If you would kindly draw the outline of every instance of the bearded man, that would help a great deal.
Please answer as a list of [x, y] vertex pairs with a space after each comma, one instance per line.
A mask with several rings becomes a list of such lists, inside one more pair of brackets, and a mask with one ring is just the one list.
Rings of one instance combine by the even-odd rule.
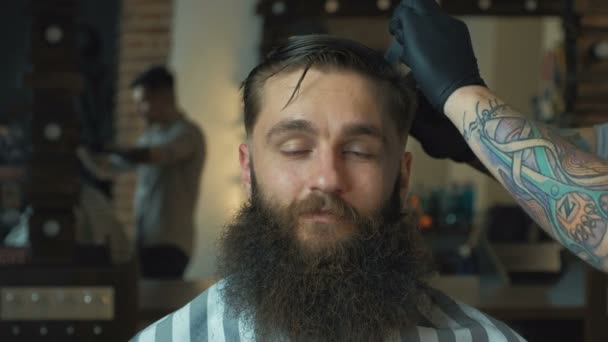
[[226, 227], [221, 240], [220, 271], [224, 278], [185, 306], [142, 331], [132, 341], [523, 341], [521, 337], [505, 325], [468, 306], [456, 302], [426, 284], [433, 268], [417, 227], [409, 218], [404, 199], [407, 194], [412, 159], [405, 147], [415, 107], [415, 98], [402, 73], [385, 61], [381, 54], [353, 41], [334, 37], [313, 35], [293, 38], [277, 48], [251, 72], [243, 84], [244, 120], [248, 140], [239, 147], [242, 180], [250, 199]]

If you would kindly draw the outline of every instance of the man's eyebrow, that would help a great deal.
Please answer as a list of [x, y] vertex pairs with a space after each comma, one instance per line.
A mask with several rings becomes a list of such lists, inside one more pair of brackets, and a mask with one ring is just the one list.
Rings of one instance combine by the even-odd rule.
[[281, 121], [273, 126], [267, 134], [266, 139], [268, 144], [273, 137], [273, 136], [290, 132], [297, 132], [310, 134], [314, 135], [318, 135], [318, 130], [310, 121], [304, 120], [299, 119], [297, 120], [285, 120]]
[[343, 129], [343, 135], [347, 137], [360, 136], [368, 136], [380, 139], [384, 143], [386, 143], [386, 136], [382, 130], [378, 127], [373, 125], [360, 123], [351, 124]]

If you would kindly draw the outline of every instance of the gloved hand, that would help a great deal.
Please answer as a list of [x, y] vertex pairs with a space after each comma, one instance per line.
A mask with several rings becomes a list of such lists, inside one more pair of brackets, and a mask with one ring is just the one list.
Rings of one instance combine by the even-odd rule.
[[477, 158], [466, 142], [464, 138], [458, 130], [444, 114], [434, 109], [421, 92], [417, 89], [417, 98], [418, 106], [416, 110], [410, 133], [421, 145], [424, 151], [432, 157], [440, 159], [448, 158], [458, 162], [472, 163]]
[[486, 85], [480, 76], [476, 58], [473, 51], [468, 29], [463, 22], [447, 15], [434, 0], [403, 0], [393, 14], [390, 24], [390, 32], [402, 48], [401, 61], [411, 68], [418, 85], [435, 109], [443, 112], [445, 103], [449, 96], [458, 88], [469, 85]]

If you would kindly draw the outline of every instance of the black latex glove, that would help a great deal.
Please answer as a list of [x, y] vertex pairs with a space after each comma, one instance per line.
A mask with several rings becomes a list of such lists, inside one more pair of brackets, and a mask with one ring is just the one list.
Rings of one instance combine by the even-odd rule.
[[393, 14], [390, 24], [390, 32], [402, 48], [401, 61], [411, 68], [418, 85], [433, 106], [442, 113], [446, 100], [454, 91], [463, 86], [472, 85], [486, 85], [480, 76], [476, 58], [473, 51], [468, 29], [463, 22], [447, 15], [434, 0], [403, 0]]
[[452, 123], [443, 113], [439, 112], [430, 104], [422, 93], [418, 89], [417, 94], [418, 106], [415, 115], [410, 133], [421, 145], [424, 151], [432, 157], [440, 159], [448, 158], [458, 162], [472, 163], [477, 158], [466, 142], [464, 138], [458, 130]]

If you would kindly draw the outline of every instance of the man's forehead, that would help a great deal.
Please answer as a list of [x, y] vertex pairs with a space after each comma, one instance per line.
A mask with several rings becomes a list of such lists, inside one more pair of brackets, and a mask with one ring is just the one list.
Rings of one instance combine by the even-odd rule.
[[267, 79], [261, 90], [259, 118], [265, 116], [275, 116], [277, 120], [282, 120], [286, 115], [307, 116], [318, 110], [332, 110], [336, 112], [347, 112], [357, 117], [358, 121], [368, 121], [378, 120], [378, 114], [383, 111], [384, 107], [373, 88], [373, 83], [366, 77], [355, 71], [335, 69], [320, 69], [312, 67], [307, 70], [302, 68], [281, 72]]
[[[305, 134], [309, 136], [318, 136], [323, 134], [321, 129], [317, 126], [315, 122], [309, 121], [305, 119], [284, 119], [274, 124], [266, 133], [265, 139], [267, 143], [272, 143], [273, 138], [281, 137], [286, 134]], [[368, 122], [360, 121], [343, 122], [336, 126], [338, 136], [344, 139], [367, 136], [366, 137], [377, 139], [384, 143], [388, 143], [386, 133], [383, 126]]]
[[354, 80], [360, 80], [360, 82], [355, 82], [365, 86], [369, 86], [369, 79], [361, 73], [354, 70], [346, 69], [335, 67], [319, 67], [314, 65], [308, 68], [303, 67], [299, 68], [286, 69], [275, 74], [268, 78], [264, 84], [263, 91], [266, 93], [274, 94], [274, 92], [282, 90], [284, 91], [293, 90], [297, 87], [313, 86], [321, 82], [331, 80], [336, 83], [343, 82], [348, 83], [352, 86]]
[[[291, 96], [304, 72], [304, 68], [295, 70], [286, 71], [276, 75], [269, 79], [260, 97], [260, 105], [257, 119], [251, 135], [269, 143], [272, 129], [276, 132], [287, 132], [278, 126], [283, 125], [290, 120], [307, 121], [317, 129], [314, 135], [329, 134], [339, 139], [357, 136], [368, 136], [380, 139], [385, 144], [392, 145], [394, 141], [400, 141], [397, 130], [392, 118], [387, 112], [378, 89], [374, 89], [372, 80], [354, 71], [337, 69], [323, 70], [312, 68], [306, 73], [302, 83], [304, 88], [295, 93], [293, 101], [289, 102]], [[337, 96], [324, 96], [340, 85], [347, 91], [341, 94], [342, 102], [334, 101]], [[333, 81], [325, 82], [323, 86], [318, 87], [314, 80], [325, 79], [333, 76]], [[288, 102], [296, 105], [286, 106]]]

